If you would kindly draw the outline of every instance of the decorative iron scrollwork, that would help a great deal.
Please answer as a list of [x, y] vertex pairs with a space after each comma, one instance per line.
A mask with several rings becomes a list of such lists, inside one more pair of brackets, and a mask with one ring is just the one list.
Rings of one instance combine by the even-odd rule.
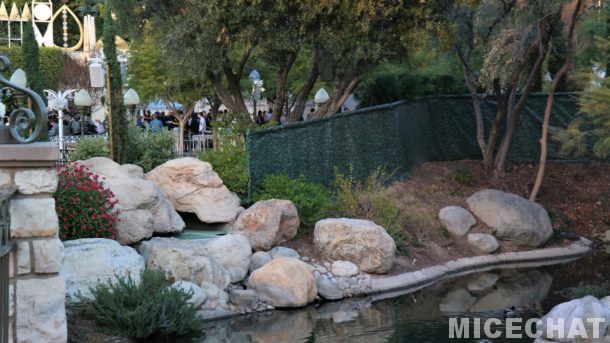
[[[9, 117], [9, 122], [10, 134], [16, 143], [30, 143], [38, 141], [46, 134], [47, 126], [46, 107], [41, 97], [33, 91], [27, 88], [21, 87], [10, 82], [0, 74], [0, 84], [17, 91], [12, 94], [18, 93], [22, 94], [31, 100], [31, 109], [26, 107], [20, 107], [12, 111]], [[4, 56], [0, 56], [0, 72], [5, 72], [9, 70], [11, 60]]]

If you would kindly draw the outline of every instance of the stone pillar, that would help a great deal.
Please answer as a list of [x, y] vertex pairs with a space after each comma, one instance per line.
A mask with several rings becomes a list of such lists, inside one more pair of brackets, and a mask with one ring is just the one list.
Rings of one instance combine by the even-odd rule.
[[63, 260], [63, 245], [58, 236], [59, 225], [53, 195], [57, 188], [58, 178], [55, 168], [55, 164], [59, 156], [57, 145], [50, 143], [34, 143], [17, 145], [0, 145], [0, 190], [13, 192], [10, 202], [11, 238], [17, 248], [11, 253], [10, 282], [10, 305], [9, 314], [11, 318], [10, 330], [10, 342], [67, 342], [67, 329], [65, 309], [65, 280], [58, 274]]

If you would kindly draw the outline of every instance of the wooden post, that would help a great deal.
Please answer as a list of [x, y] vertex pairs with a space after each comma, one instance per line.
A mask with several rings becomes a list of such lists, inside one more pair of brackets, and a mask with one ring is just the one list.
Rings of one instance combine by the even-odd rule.
[[107, 108], [108, 122], [108, 135], [109, 149], [110, 159], [114, 160], [114, 149], [112, 121], [112, 107], [111, 92], [110, 75], [109, 66], [106, 62], [106, 77], [107, 97], [106, 104]]

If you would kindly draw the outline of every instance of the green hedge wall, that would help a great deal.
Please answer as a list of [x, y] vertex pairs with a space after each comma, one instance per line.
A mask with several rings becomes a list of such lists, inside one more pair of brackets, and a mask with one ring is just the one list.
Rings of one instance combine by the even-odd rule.
[[[413, 102], [404, 101], [359, 110], [313, 121], [249, 132], [247, 136], [247, 149], [248, 163], [251, 180], [250, 191], [265, 175], [284, 173], [291, 177], [304, 176], [311, 181], [327, 183], [333, 180], [334, 167], [344, 172], [353, 167], [354, 177], [364, 178], [380, 166], [385, 166], [403, 175], [413, 167], [423, 162], [481, 158], [476, 141], [476, 131], [471, 102], [468, 96], [437, 96]], [[539, 159], [539, 139], [546, 98], [546, 94], [536, 94], [531, 96], [527, 106], [521, 114], [508, 159], [535, 161]], [[562, 93], [556, 96], [551, 126], [566, 127], [578, 110], [577, 95]], [[496, 105], [494, 100], [486, 99], [482, 105], [488, 130], [495, 115]], [[569, 160], [559, 155], [557, 146], [551, 141], [549, 155], [551, 161]]]
[[[57, 48], [52, 48], [44, 47], [40, 49], [40, 66], [43, 77], [43, 89], [56, 89], [58, 85], [63, 66], [64, 57], [63, 56], [63, 52]], [[4, 73], [4, 76], [8, 79], [12, 75], [13, 71], [19, 68], [22, 68], [22, 55], [20, 46], [16, 46], [14, 47], [0, 47], [0, 54], [8, 57], [11, 61], [11, 70]]]

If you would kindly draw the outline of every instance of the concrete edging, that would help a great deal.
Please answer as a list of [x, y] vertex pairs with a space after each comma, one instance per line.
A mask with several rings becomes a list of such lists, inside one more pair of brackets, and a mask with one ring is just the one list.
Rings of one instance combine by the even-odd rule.
[[566, 247], [562, 247], [539, 249], [521, 252], [511, 252], [494, 255], [488, 255], [465, 258], [447, 262], [412, 272], [408, 272], [393, 276], [373, 276], [371, 288], [355, 296], [374, 295], [384, 293], [390, 293], [398, 291], [414, 291], [433, 284], [447, 278], [501, 268], [508, 268], [531, 267], [563, 263], [578, 259], [592, 252], [591, 241], [581, 237], [580, 240]]

